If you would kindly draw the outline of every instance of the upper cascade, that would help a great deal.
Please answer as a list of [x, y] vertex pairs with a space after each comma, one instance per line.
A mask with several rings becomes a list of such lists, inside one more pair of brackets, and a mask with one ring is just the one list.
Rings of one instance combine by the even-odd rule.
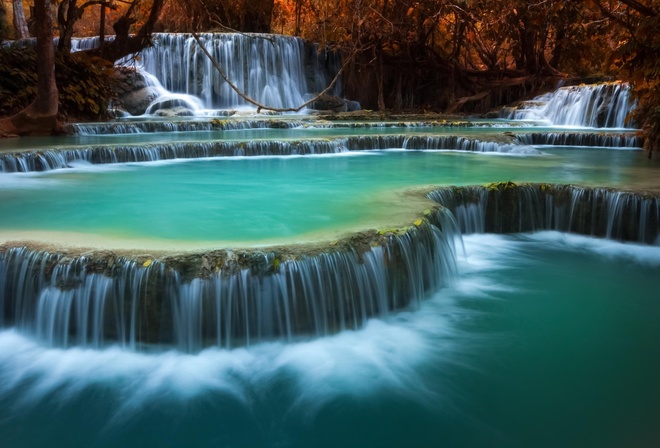
[[[223, 69], [227, 77], [243, 94], [264, 105], [275, 108], [297, 108], [305, 102], [305, 95], [320, 92], [328, 86], [337, 72], [340, 64], [340, 57], [334, 52], [319, 52], [317, 47], [299, 38], [279, 35], [219, 33], [199, 34], [200, 41]], [[158, 33], [153, 35], [152, 46], [142, 50], [137, 67], [156, 77], [165, 89], [175, 94], [186, 94], [200, 98], [204, 107], [208, 109], [222, 109], [252, 106], [235, 92], [228, 83], [224, 81], [212, 62], [205, 54], [191, 34]], [[328, 93], [337, 95], [341, 90], [341, 86], [335, 85], [334, 91]]]
[[627, 117], [637, 104], [631, 97], [630, 87], [627, 83], [616, 82], [588, 85], [562, 87], [552, 92], [536, 97], [532, 101], [523, 103], [523, 108], [504, 113], [505, 118], [519, 120], [531, 120], [548, 122], [553, 125], [598, 128], [635, 128], [634, 123], [627, 121]]
[[[227, 77], [242, 94], [269, 108], [297, 108], [327, 88], [338, 73], [341, 65], [341, 56], [335, 51], [320, 51], [317, 45], [296, 37], [272, 34], [240, 33], [204, 33], [198, 35], [201, 43], [223, 70]], [[166, 116], [215, 115], [217, 110], [256, 107], [240, 96], [223, 78], [191, 34], [171, 33], [154, 33], [151, 38], [151, 46], [141, 51], [137, 58], [132, 55], [116, 62], [122, 65], [136, 67], [141, 77], [136, 90], [126, 93], [135, 96], [130, 101], [136, 101], [140, 98], [147, 103], [136, 115], [146, 113]], [[91, 50], [99, 46], [101, 40], [97, 37], [75, 38], [71, 41], [72, 51]], [[331, 109], [337, 108], [360, 109], [356, 102], [340, 100], [330, 105]], [[1, 45], [22, 47], [36, 44], [35, 38], [5, 42]], [[340, 80], [327, 93], [326, 99], [341, 96], [342, 86]], [[314, 107], [327, 108], [320, 100], [314, 103]], [[112, 35], [105, 40], [113, 40]]]

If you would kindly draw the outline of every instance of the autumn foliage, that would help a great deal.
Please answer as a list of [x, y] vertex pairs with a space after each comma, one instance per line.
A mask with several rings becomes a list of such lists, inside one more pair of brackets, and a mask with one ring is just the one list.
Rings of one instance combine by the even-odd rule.
[[660, 132], [660, 61], [659, 23], [660, 0], [541, 0], [535, 1], [509, 0], [115, 0], [57, 0], [58, 33], [63, 39], [59, 49], [66, 52], [70, 36], [121, 34], [118, 42], [96, 54], [110, 60], [149, 44], [149, 33], [153, 31], [213, 31], [272, 32], [299, 36], [320, 43], [323, 50], [339, 51], [351, 56], [345, 79], [346, 95], [360, 101], [365, 107], [384, 109], [428, 109], [470, 112], [482, 112], [552, 86], [558, 77], [591, 76], [625, 78], [634, 86], [639, 102], [636, 121], [644, 123], [649, 136], [649, 148], [657, 151]]

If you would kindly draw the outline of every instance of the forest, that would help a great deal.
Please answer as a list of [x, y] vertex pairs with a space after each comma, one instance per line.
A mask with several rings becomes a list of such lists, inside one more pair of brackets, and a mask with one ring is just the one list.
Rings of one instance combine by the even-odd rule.
[[[51, 4], [49, 31], [59, 40], [54, 58], [58, 68], [55, 72], [65, 119], [101, 117], [105, 109], [105, 99], [112, 89], [111, 62], [147, 46], [152, 32], [218, 32], [275, 33], [294, 35], [319, 43], [322, 51], [338, 51], [343, 55], [345, 95], [370, 109], [472, 113], [483, 113], [555, 86], [558, 79], [598, 80], [621, 79], [632, 84], [639, 105], [633, 119], [643, 127], [648, 151], [657, 153], [660, 142], [660, 19], [660, 0], [589, 0], [571, 1], [549, 0], [231, 0], [88, 0], [59, 0]], [[0, 40], [35, 36], [40, 31], [39, 2], [4, 1], [0, 10]], [[14, 114], [27, 105], [35, 92], [36, 74], [32, 71], [12, 77], [14, 83], [26, 82], [17, 98], [17, 86], [0, 85], [0, 117]], [[72, 36], [117, 36], [111, 43], [72, 59], [70, 52]], [[21, 50], [3, 56], [0, 68], [3, 77], [37, 57]], [[87, 81], [91, 95], [82, 98], [80, 87]]]

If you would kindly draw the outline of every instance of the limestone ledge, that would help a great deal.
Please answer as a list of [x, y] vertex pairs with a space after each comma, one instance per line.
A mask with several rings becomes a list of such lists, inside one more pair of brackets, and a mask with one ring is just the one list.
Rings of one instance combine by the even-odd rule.
[[[224, 275], [231, 275], [248, 268], [254, 276], [273, 274], [281, 263], [315, 257], [325, 253], [355, 253], [360, 261], [362, 255], [374, 247], [384, 247], [391, 243], [391, 238], [406, 235], [418, 227], [427, 226], [436, 220], [432, 217], [442, 208], [425, 196], [433, 187], [424, 187], [405, 191], [401, 194], [402, 198], [407, 198], [412, 205], [421, 207], [419, 211], [410, 210], [393, 216], [391, 225], [384, 225], [380, 228], [350, 231], [339, 235], [316, 235], [314, 239], [304, 238], [292, 240], [290, 244], [283, 243], [254, 245], [247, 242], [191, 242], [179, 241], [175, 243], [163, 241], [163, 249], [155, 249], [156, 241], [114, 239], [111, 244], [113, 249], [106, 249], [108, 241], [101, 237], [95, 239], [99, 245], [79, 244], [75, 234], [66, 235], [43, 232], [34, 232], [34, 238], [11, 238], [12, 233], [0, 231], [0, 256], [15, 248], [24, 248], [31, 251], [54, 255], [53, 264], [68, 264], [75, 260], [84, 258], [87, 272], [111, 275], [114, 267], [120, 262], [130, 261], [145, 268], [158, 264], [175, 270], [185, 279], [204, 278], [220, 272]], [[18, 236], [30, 232], [17, 232]]]
[[[231, 275], [248, 268], [253, 275], [266, 275], [274, 273], [282, 263], [318, 256], [324, 253], [355, 253], [360, 261], [362, 255], [374, 247], [384, 247], [391, 243], [393, 238], [410, 236], [419, 227], [434, 225], [441, 227], [441, 216], [446, 208], [456, 213], [457, 208], [469, 204], [482, 204], [487, 221], [482, 231], [504, 233], [534, 230], [556, 230], [587, 234], [592, 228], [592, 236], [609, 237], [605, 229], [611, 232], [611, 223], [603, 222], [609, 216], [613, 219], [619, 219], [607, 209], [614, 206], [606, 201], [618, 200], [622, 197], [630, 199], [625, 208], [618, 203], [619, 211], [636, 226], [643, 217], [630, 215], [632, 209], [643, 203], [651, 204], [651, 215], [646, 217], [648, 223], [639, 224], [647, 231], [658, 233], [660, 229], [660, 188], [638, 189], [625, 189], [586, 187], [572, 185], [538, 184], [504, 182], [479, 186], [451, 187], [427, 186], [405, 192], [412, 198], [420, 200], [419, 205], [425, 207], [408, 217], [405, 224], [384, 225], [380, 228], [355, 231], [336, 238], [306, 242], [296, 242], [255, 247], [203, 247], [183, 249], [186, 243], [182, 241], [180, 249], [162, 250], [146, 250], [139, 247], [111, 250], [32, 240], [5, 240], [0, 246], [0, 254], [5, 254], [14, 247], [55, 255], [52, 263], [65, 264], [84, 257], [87, 272], [110, 274], [119, 261], [132, 261], [138, 266], [147, 268], [157, 263], [177, 271], [186, 279], [204, 278], [220, 272], [224, 275]], [[552, 211], [525, 210], [530, 205], [521, 202], [522, 190], [543, 196], [552, 195], [552, 207], [567, 207], [573, 201], [584, 201], [575, 217], [569, 217], [564, 229], [558, 223], [559, 228], [544, 229], [542, 222], [548, 220], [538, 214]], [[629, 228], [620, 240], [634, 240]], [[429, 197], [436, 202], [424, 201]]]

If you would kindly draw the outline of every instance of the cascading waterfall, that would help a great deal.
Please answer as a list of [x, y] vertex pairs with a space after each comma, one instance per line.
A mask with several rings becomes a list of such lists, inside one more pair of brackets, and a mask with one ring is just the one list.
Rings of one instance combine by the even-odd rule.
[[361, 328], [370, 317], [385, 316], [392, 311], [419, 304], [428, 294], [453, 281], [456, 274], [454, 241], [457, 236], [456, 229], [447, 223], [442, 230], [426, 222], [400, 233], [383, 237], [383, 245], [358, 249], [359, 245], [343, 250], [282, 260], [277, 253], [234, 253], [226, 250], [219, 259], [205, 254], [199, 261], [200, 276], [187, 279], [184, 272], [192, 267], [179, 260], [139, 262], [114, 255], [70, 257], [21, 247], [7, 249], [0, 257], [0, 323], [4, 326], [14, 326], [55, 346], [75, 345], [97, 347], [113, 342], [135, 350], [144, 344], [163, 343], [187, 351], [195, 351], [207, 346], [231, 347], [276, 339], [290, 340], [302, 336], [323, 336], [343, 330]]
[[94, 164], [105, 164], [167, 160], [182, 158], [194, 158], [228, 156], [270, 156], [320, 154], [330, 154], [350, 151], [373, 150], [384, 148], [399, 148], [411, 150], [450, 150], [487, 152], [538, 154], [538, 151], [528, 146], [495, 142], [452, 136], [417, 136], [392, 135], [388, 136], [367, 136], [345, 137], [333, 139], [315, 139], [292, 141], [262, 140], [246, 141], [228, 141], [212, 140], [200, 141], [144, 144], [139, 146], [131, 145], [122, 145], [79, 147], [70, 149], [48, 150], [0, 155], [0, 173], [43, 171], [66, 168], [72, 163], [81, 161]]
[[73, 134], [84, 135], [108, 135], [177, 132], [218, 131], [255, 129], [289, 129], [304, 126], [306, 122], [299, 120], [240, 119], [215, 119], [210, 121], [156, 120], [133, 122], [121, 122], [87, 123], [81, 124], [71, 123], [66, 125], [67, 131]]
[[609, 83], [563, 87], [535, 98], [531, 101], [523, 104], [525, 108], [505, 112], [504, 117], [509, 119], [522, 120], [544, 121], [556, 125], [601, 128], [634, 128], [634, 123], [625, 121], [637, 103], [631, 98], [630, 86], [625, 83]]
[[489, 128], [494, 129], [511, 126], [503, 123], [486, 123], [470, 121], [453, 121], [449, 123], [435, 120], [414, 122], [408, 121], [399, 121], [377, 122], [372, 121], [350, 122], [334, 122], [319, 120], [314, 118], [291, 115], [278, 115], [268, 118], [258, 118], [235, 116], [235, 111], [228, 110], [224, 111], [213, 111], [217, 118], [207, 119], [197, 118], [193, 120], [186, 119], [137, 121], [86, 123], [68, 123], [63, 126], [67, 133], [73, 135], [108, 135], [171, 132], [216, 131], [247, 129], [288, 129], [302, 127], [313, 129], [342, 129], [429, 128], [435, 127], [452, 128], [458, 127], [473, 128]]
[[515, 138], [522, 144], [530, 145], [569, 146], [574, 147], [598, 147], [621, 148], [641, 148], [643, 145], [643, 138], [639, 135], [628, 133], [596, 133], [551, 132], [547, 133], [534, 133], [516, 134]]
[[292, 340], [299, 337], [320, 336], [362, 327], [370, 317], [387, 316], [390, 312], [418, 304], [431, 292], [452, 281], [456, 274], [456, 240], [458, 233], [489, 232], [503, 233], [552, 230], [660, 245], [660, 197], [614, 191], [609, 189], [539, 184], [518, 185], [509, 183], [480, 187], [450, 187], [432, 191], [427, 196], [444, 207], [427, 215], [430, 221], [383, 236], [382, 244], [374, 245], [367, 240], [351, 240], [347, 249], [293, 257], [274, 252], [233, 252], [228, 250], [189, 257], [158, 260], [131, 259], [108, 253], [75, 257], [18, 247], [6, 249], [0, 256], [0, 325], [13, 326], [56, 346], [103, 346], [113, 342], [135, 350], [146, 344], [174, 345], [180, 350], [194, 352], [208, 346], [233, 347], [271, 340]]
[[21, 172], [44, 171], [69, 167], [73, 163], [82, 161], [93, 164], [106, 164], [168, 160], [180, 158], [197, 158], [223, 156], [257, 156], [319, 154], [328, 154], [346, 151], [345, 141], [340, 139], [336, 141], [312, 140], [304, 142], [268, 141], [235, 142], [215, 141], [159, 143], [158, 144], [115, 146], [96, 146], [85, 148], [51, 150], [36, 152], [24, 152], [0, 156], [0, 172]]
[[[0, 439], [4, 446], [288, 446], [292, 447], [377, 446], [437, 446], [439, 438], [455, 446], [625, 446], [632, 441], [657, 445], [659, 350], [660, 195], [655, 172], [639, 153], [604, 149], [640, 147], [641, 141], [628, 130], [542, 129], [501, 121], [505, 129], [474, 130], [462, 125], [432, 124], [430, 129], [407, 130], [401, 123], [309, 121], [301, 115], [273, 120], [150, 120], [73, 125], [78, 135], [2, 142], [0, 171], [21, 172], [74, 168], [51, 174], [0, 174], [3, 231], [0, 243]], [[201, 157], [319, 154], [379, 149], [371, 155], [144, 164], [130, 167], [88, 167], [85, 163], [118, 163]], [[577, 151], [551, 148], [541, 157], [507, 157], [431, 152], [449, 150], [537, 153], [530, 145], [602, 147]], [[493, 180], [538, 180], [547, 183], [446, 187]], [[638, 192], [560, 185], [555, 182], [640, 187]], [[554, 232], [516, 233], [552, 230], [655, 245], [627, 244]], [[310, 243], [263, 247], [273, 241], [310, 239]], [[402, 130], [339, 130], [345, 128], [399, 126]], [[120, 250], [80, 248], [97, 242]], [[227, 249], [235, 241], [246, 241], [250, 249]], [[329, 242], [344, 229], [362, 230]], [[288, 128], [279, 130], [223, 131], [242, 128]], [[514, 234], [461, 236], [461, 232]], [[94, 136], [154, 132], [146, 136]], [[407, 226], [383, 229], [394, 222]], [[282, 235], [267, 232], [282, 227]]]
[[461, 233], [511, 233], [550, 230], [575, 233], [617, 240], [660, 245], [660, 195], [643, 195], [600, 188], [539, 184], [518, 184], [505, 183], [482, 187], [452, 187], [431, 191], [428, 196], [451, 211], [456, 217]]
[[[262, 104], [277, 108], [297, 107], [304, 103], [306, 94], [319, 92], [326, 88], [338, 70], [339, 62], [338, 56], [330, 52], [319, 55], [314, 47], [299, 38], [276, 35], [244, 34], [218, 34], [204, 33], [199, 36], [204, 46], [225, 71], [227, 76], [243, 93]], [[141, 52], [140, 67], [157, 78], [166, 89], [174, 93], [193, 95], [200, 98], [207, 109], [225, 109], [251, 105], [238, 95], [220, 76], [209, 59], [203, 52], [190, 34], [163, 34], [153, 34], [153, 45]], [[338, 95], [341, 91], [341, 86], [336, 86], [333, 93]]]

